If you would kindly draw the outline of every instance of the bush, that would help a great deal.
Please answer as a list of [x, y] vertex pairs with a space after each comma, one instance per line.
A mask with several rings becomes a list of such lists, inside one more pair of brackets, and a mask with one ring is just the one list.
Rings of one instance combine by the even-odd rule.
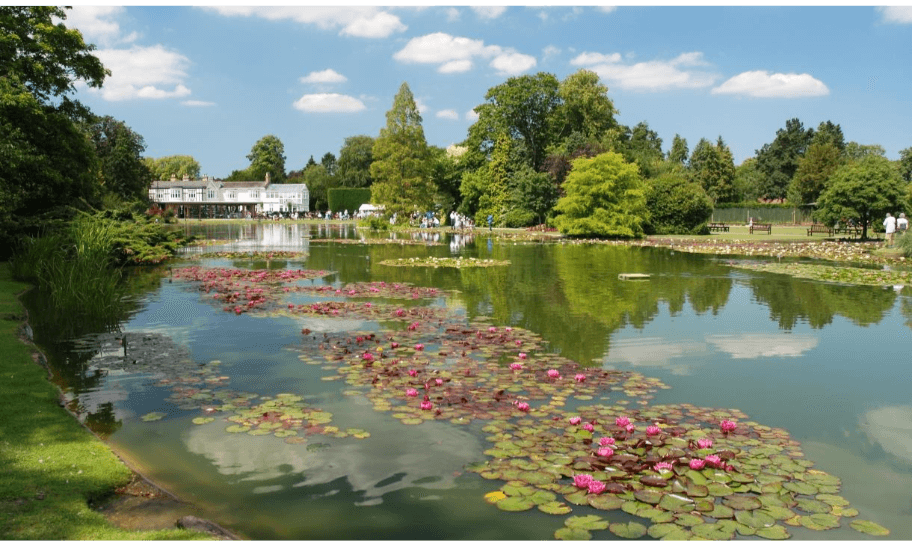
[[383, 230], [389, 230], [391, 226], [387, 218], [375, 216], [372, 216], [358, 221], [358, 226], [378, 231]]
[[339, 211], [348, 210], [350, 214], [356, 212], [362, 204], [370, 203], [371, 199], [371, 192], [370, 188], [332, 188], [327, 191], [328, 208], [334, 212]]
[[701, 186], [673, 174], [667, 174], [649, 181], [649, 188], [646, 193], [647, 207], [651, 216], [644, 226], [644, 230], [649, 234], [708, 234], [708, 229], [706, 224], [711, 217], [713, 210], [712, 201]]
[[903, 255], [908, 258], [912, 258], [912, 230], [907, 230], [896, 239], [896, 247], [902, 251]]

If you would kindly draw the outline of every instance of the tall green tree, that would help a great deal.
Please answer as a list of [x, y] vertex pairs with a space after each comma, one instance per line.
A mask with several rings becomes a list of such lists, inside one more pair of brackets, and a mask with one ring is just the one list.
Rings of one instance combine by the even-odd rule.
[[613, 102], [608, 96], [608, 87], [600, 83], [598, 75], [590, 70], [582, 69], [564, 78], [559, 84], [558, 95], [562, 103], [558, 113], [562, 120], [561, 139], [577, 131], [586, 138], [596, 141], [608, 130], [618, 125], [614, 116], [619, 113], [614, 106]]
[[847, 161], [854, 162], [860, 161], [870, 156], [884, 157], [886, 152], [882, 146], [877, 144], [867, 145], [860, 144], [854, 141], [851, 141], [846, 144], [843, 155]]
[[648, 122], [642, 121], [632, 128], [625, 128], [624, 141], [622, 152], [627, 161], [636, 163], [639, 167], [642, 175], [647, 178], [651, 177], [658, 168], [658, 164], [664, 160], [664, 154], [662, 150], [662, 140], [655, 131], [649, 128]]
[[159, 158], [144, 157], [143, 161], [152, 174], [153, 180], [170, 180], [172, 174], [181, 180], [185, 174], [191, 179], [199, 179], [201, 170], [199, 162], [189, 155], [172, 155]]
[[901, 150], [900, 153], [899, 168], [901, 177], [907, 182], [912, 182], [912, 147]]
[[557, 189], [548, 173], [534, 171], [529, 166], [524, 166], [510, 174], [509, 180], [506, 212], [503, 218], [503, 224], [507, 227], [522, 227], [543, 224], [556, 203], [559, 196]]
[[827, 144], [832, 144], [841, 154], [845, 149], [845, 141], [842, 129], [839, 124], [833, 124], [830, 120], [820, 123], [812, 139], [811, 144], [816, 144], [820, 145]]
[[315, 211], [325, 211], [328, 207], [328, 190], [333, 187], [333, 177], [330, 176], [323, 165], [315, 164], [305, 168], [298, 183], [303, 183], [307, 185], [310, 198], [310, 210]]
[[847, 220], [855, 220], [863, 226], [862, 238], [867, 238], [868, 226], [881, 221], [887, 212], [895, 214], [903, 208], [905, 196], [904, 192], [905, 186], [895, 165], [886, 158], [876, 155], [870, 155], [859, 161], [850, 162], [839, 167], [830, 178], [829, 184], [818, 199], [818, 207], [814, 217], [828, 225], [833, 225], [837, 222], [843, 223]]
[[246, 157], [251, 162], [247, 170], [251, 180], [264, 180], [266, 174], [270, 173], [270, 180], [274, 183], [285, 183], [287, 179], [285, 168], [285, 161], [284, 146], [280, 139], [273, 135], [266, 135], [257, 141], [251, 149], [251, 151]]
[[786, 127], [778, 130], [772, 143], [766, 144], [760, 149], [756, 151], [757, 167], [764, 176], [761, 192], [763, 197], [771, 199], [786, 197], [789, 184], [798, 166], [799, 159], [803, 155], [814, 136], [814, 129], [805, 129], [799, 118], [794, 118], [786, 121]]
[[734, 185], [735, 169], [731, 152], [720, 136], [715, 146], [705, 139], [701, 139], [695, 147], [689, 161], [689, 173], [691, 179], [702, 187], [714, 202], [731, 202], [735, 200], [736, 196]]
[[334, 176], [337, 174], [338, 164], [336, 156], [331, 152], [327, 152], [322, 156], [320, 164], [324, 166], [330, 176]]
[[431, 162], [430, 177], [438, 192], [436, 202], [440, 204], [445, 211], [456, 210], [461, 200], [460, 193], [460, 187], [466, 164], [461, 160], [465, 152], [464, 148], [453, 146], [446, 149], [435, 146], [430, 147]]
[[836, 144], [829, 142], [821, 144], [812, 143], [805, 154], [800, 160], [795, 175], [790, 184], [788, 195], [788, 201], [798, 205], [815, 202], [825, 188], [830, 177], [840, 165], [842, 161], [841, 153]]
[[386, 124], [375, 141], [372, 151], [373, 160], [370, 170], [373, 179], [372, 198], [375, 203], [384, 205], [388, 213], [396, 213], [399, 221], [404, 222], [413, 210], [428, 210], [432, 207], [435, 191], [430, 178], [430, 155], [422, 125], [422, 120], [412, 93], [407, 83], [403, 83], [395, 96], [392, 108], [386, 113]]
[[643, 226], [648, 216], [645, 198], [646, 185], [636, 165], [625, 161], [622, 155], [614, 152], [607, 152], [590, 159], [582, 158], [573, 161], [573, 167], [564, 184], [565, 196], [559, 199], [554, 209], [553, 224], [565, 235], [576, 237], [607, 237], [630, 238], [644, 235]]
[[706, 225], [714, 211], [712, 201], [703, 188], [698, 184], [677, 173], [669, 173], [647, 181], [646, 201], [650, 216], [644, 228], [647, 234], [702, 234], [708, 232]]
[[562, 103], [559, 91], [560, 84], [554, 74], [542, 73], [510, 78], [504, 83], [489, 89], [485, 96], [486, 102], [474, 108], [479, 118], [470, 128], [466, 142], [471, 168], [479, 168], [489, 155], [499, 135], [505, 134], [522, 144], [515, 149], [521, 150], [526, 163], [537, 171], [545, 158], [549, 147], [557, 141], [562, 122], [558, 110]]
[[507, 207], [509, 178], [511, 174], [510, 162], [511, 148], [511, 139], [505, 134], [501, 134], [496, 143], [491, 155], [491, 160], [487, 167], [488, 173], [488, 182], [479, 199], [478, 211], [475, 216], [476, 225], [486, 225], [486, 219], [489, 215], [493, 216], [494, 225], [503, 226], [503, 216], [507, 211]]
[[745, 159], [735, 170], [735, 178], [733, 183], [735, 191], [735, 202], [752, 202], [757, 200], [761, 195], [761, 191], [763, 176], [757, 167], [757, 161], [755, 157]]
[[148, 193], [148, 189], [152, 179], [152, 175], [142, 158], [142, 154], [145, 150], [145, 142], [142, 136], [135, 132], [123, 122], [107, 116], [94, 119], [96, 120], [85, 128], [93, 144], [99, 163], [99, 178], [102, 191], [123, 201], [146, 200]]
[[357, 135], [345, 139], [337, 161], [338, 169], [336, 174], [338, 177], [340, 186], [345, 187], [357, 188], [370, 187], [372, 183], [370, 172], [370, 166], [373, 161], [372, 149], [374, 144], [374, 139], [367, 135]]
[[683, 165], [688, 161], [689, 151], [686, 139], [675, 134], [672, 144], [667, 156], [668, 161]]

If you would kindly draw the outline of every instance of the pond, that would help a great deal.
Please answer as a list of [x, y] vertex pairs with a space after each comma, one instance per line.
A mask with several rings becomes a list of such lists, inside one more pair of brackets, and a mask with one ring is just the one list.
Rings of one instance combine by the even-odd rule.
[[[912, 540], [912, 406], [909, 395], [912, 301], [909, 288], [842, 286], [732, 268], [732, 258], [611, 245], [543, 243], [476, 234], [398, 234], [396, 240], [359, 241], [364, 234], [351, 225], [251, 224], [194, 225], [201, 237], [226, 243], [197, 248], [165, 267], [137, 273], [131, 307], [115, 330], [89, 326], [62, 340], [52, 323], [38, 320], [35, 332], [74, 408], [142, 473], [199, 507], [199, 513], [252, 539], [519, 540], [624, 536], [651, 536], [727, 538], [753, 535], [810, 540], [883, 538], [862, 532], [868, 520], [890, 530], [887, 539]], [[488, 260], [487, 267], [421, 267], [428, 257]], [[584, 473], [610, 485], [604, 493], [571, 478]], [[648, 273], [649, 280], [620, 280], [621, 273]], [[382, 262], [412, 258], [412, 267], [395, 267]], [[722, 420], [734, 422], [731, 432], [720, 430]], [[626, 431], [624, 416], [637, 428]]]

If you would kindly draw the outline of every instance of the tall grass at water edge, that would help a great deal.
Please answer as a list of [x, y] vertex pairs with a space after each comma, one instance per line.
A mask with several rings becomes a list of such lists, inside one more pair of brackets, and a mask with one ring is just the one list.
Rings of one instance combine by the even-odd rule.
[[35, 237], [25, 237], [10, 263], [11, 271], [15, 278], [35, 283], [41, 291], [47, 293], [55, 312], [81, 316], [103, 317], [117, 315], [125, 290], [121, 282], [122, 271], [114, 262], [114, 238], [117, 230], [114, 224], [88, 215], [80, 215], [64, 228]]
[[912, 258], [912, 230], [906, 230], [903, 234], [897, 237], [895, 245], [897, 249], [899, 249], [906, 258]]

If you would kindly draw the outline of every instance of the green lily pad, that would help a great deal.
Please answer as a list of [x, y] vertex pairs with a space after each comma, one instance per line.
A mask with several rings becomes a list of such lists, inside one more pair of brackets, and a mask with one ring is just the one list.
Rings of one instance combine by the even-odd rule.
[[563, 528], [557, 530], [554, 534], [555, 539], [573, 541], [586, 541], [591, 540], [592, 536], [590, 532], [584, 529], [563, 527]]
[[849, 501], [842, 497], [837, 495], [829, 494], [817, 494], [816, 499], [824, 502], [832, 506], [844, 507], [849, 505]]
[[571, 494], [564, 495], [565, 500], [575, 505], [580, 505], [580, 506], [589, 504], [588, 492], [585, 490], [579, 490]]
[[740, 523], [754, 529], [758, 529], [774, 525], [776, 520], [770, 515], [760, 510], [755, 510], [751, 511], [745, 510], [735, 510], [735, 520]]
[[200, 425], [209, 423], [214, 421], [216, 419], [213, 417], [197, 417], [192, 420], [192, 423], [195, 424]]
[[284, 429], [286, 430], [278, 430], [273, 434], [278, 438], [286, 438], [298, 435], [298, 432], [295, 430]]
[[756, 530], [756, 536], [766, 539], [773, 540], [784, 540], [790, 538], [790, 535], [785, 527], [778, 525], [775, 525]]
[[647, 528], [642, 524], [635, 522], [629, 522], [627, 523], [614, 523], [609, 525], [609, 530], [614, 534], [622, 538], [633, 539], [637, 539], [643, 537], [647, 532]]
[[681, 530], [679, 525], [672, 523], [658, 523], [650, 526], [647, 530], [648, 535], [656, 540], [662, 538], [670, 533]]
[[694, 504], [691, 499], [674, 494], [665, 494], [659, 504], [659, 507], [666, 510], [674, 512], [687, 512], [691, 510]]
[[766, 513], [776, 520], [782, 521], [790, 519], [796, 515], [793, 511], [783, 506], [763, 506], [762, 511]]
[[731, 495], [724, 498], [723, 503], [731, 508], [735, 510], [752, 510], [760, 508], [762, 504], [755, 496]]
[[599, 495], [588, 495], [588, 504], [596, 509], [608, 511], [620, 509], [624, 502], [623, 500], [613, 495], [607, 494], [603, 494]]
[[876, 523], [866, 520], [856, 520], [851, 521], [850, 526], [854, 529], [860, 532], [875, 536], [885, 536], [890, 534], [890, 531]]
[[691, 540], [694, 534], [689, 530], [680, 527], [664, 535], [660, 540], [667, 541], [680, 541]]
[[839, 518], [830, 514], [822, 514], [818, 513], [799, 517], [799, 523], [806, 528], [814, 530], [826, 530], [839, 527]]
[[715, 504], [715, 505], [712, 511], [704, 514], [715, 519], [726, 519], [734, 517], [734, 510], [731, 508], [722, 504]]
[[728, 485], [719, 483], [711, 483], [706, 486], [707, 488], [708, 494], [717, 497], [726, 497], [735, 493]]
[[564, 523], [566, 527], [573, 528], [591, 530], [603, 530], [607, 528], [609, 524], [599, 516], [593, 515], [589, 515], [587, 516], [570, 516]]
[[681, 513], [676, 516], [674, 522], [684, 527], [692, 527], [703, 523], [706, 521], [701, 517], [693, 514], [687, 513]]
[[[501, 489], [506, 495], [513, 497], [518, 497], [529, 496], [533, 494], [536, 490], [532, 487], [509, 484], [505, 484]], [[554, 500], [553, 498], [550, 500]]]
[[571, 512], [573, 510], [564, 503], [555, 501], [553, 502], [545, 503], [537, 505], [537, 508], [542, 512], [553, 515], [563, 515]]
[[155, 421], [160, 420], [166, 416], [166, 414], [161, 412], [151, 412], [146, 414], [141, 417], [142, 421], [147, 422]]
[[695, 484], [691, 484], [687, 486], [686, 492], [689, 497], [706, 497], [709, 493], [708, 486], [704, 485]]
[[800, 510], [814, 514], [825, 514], [831, 512], [831, 506], [821, 501], [814, 499], [808, 499], [800, 498], [795, 500], [797, 501], [797, 506]]
[[654, 505], [659, 503], [664, 495], [663, 491], [643, 489], [645, 490], [634, 491], [634, 495], [636, 499], [642, 502]]
[[535, 502], [527, 497], [509, 497], [497, 501], [495, 505], [501, 510], [515, 512], [528, 510], [535, 507]]
[[812, 496], [818, 494], [818, 489], [813, 485], [807, 483], [801, 482], [787, 482], [783, 484], [783, 488], [798, 494]]
[[424, 422], [424, 420], [419, 418], [416, 418], [411, 417], [407, 418], [404, 418], [400, 420], [403, 424], [408, 425], [418, 425]]
[[717, 523], [702, 523], [691, 527], [691, 532], [696, 536], [709, 540], [730, 540], [734, 538], [734, 532]]
[[226, 432], [233, 433], [240, 433], [249, 431], [251, 427], [237, 424], [235, 425], [231, 425], [226, 428]]

